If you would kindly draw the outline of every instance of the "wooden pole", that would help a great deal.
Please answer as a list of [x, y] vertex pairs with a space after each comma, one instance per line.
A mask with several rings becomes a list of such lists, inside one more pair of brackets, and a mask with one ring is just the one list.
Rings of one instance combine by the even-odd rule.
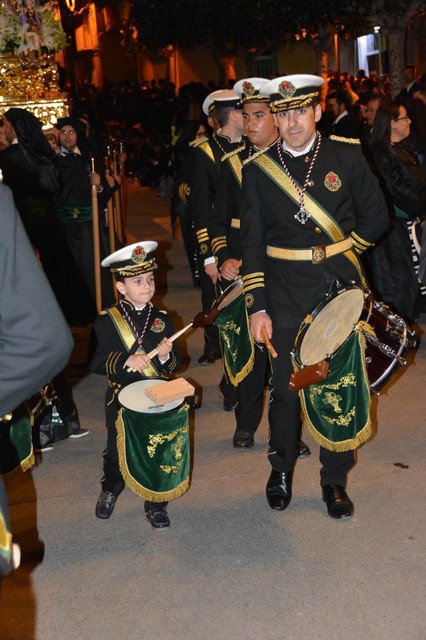
[[[116, 190], [113, 195], [114, 198], [113, 203], [115, 211], [115, 218], [117, 225], [117, 232], [121, 243], [123, 244], [124, 238], [121, 210], [120, 194], [119, 190]], [[117, 173], [117, 164], [116, 153], [113, 149], [113, 159], [112, 166], [113, 174], [116, 175]]]
[[[100, 248], [99, 214], [98, 205], [97, 185], [92, 184], [92, 212], [93, 234], [94, 258], [95, 292], [96, 290], [96, 306], [98, 314], [102, 311], [102, 300], [101, 281]], [[95, 170], [94, 157], [91, 160], [91, 164], [92, 174]]]
[[125, 166], [125, 156], [122, 142], [120, 142], [119, 149], [119, 173], [121, 178], [120, 191], [120, 196], [123, 228], [125, 237], [125, 231], [127, 227], [127, 196]]

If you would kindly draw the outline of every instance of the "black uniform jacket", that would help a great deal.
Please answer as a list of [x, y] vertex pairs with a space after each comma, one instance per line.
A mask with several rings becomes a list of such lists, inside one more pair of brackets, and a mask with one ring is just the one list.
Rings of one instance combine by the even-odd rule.
[[228, 137], [216, 134], [210, 138], [203, 141], [194, 148], [193, 172], [190, 183], [191, 192], [190, 197], [192, 214], [200, 253], [206, 258], [212, 256], [208, 233], [208, 226], [216, 195], [217, 187], [221, 171], [221, 159], [224, 154], [228, 153], [239, 146], [239, 143], [232, 143]]
[[208, 225], [208, 231], [214, 256], [217, 258], [218, 266], [222, 265], [224, 261], [230, 258], [241, 259], [240, 224], [240, 215], [242, 203], [242, 172], [243, 162], [249, 157], [250, 149], [250, 143], [241, 145], [222, 158], [222, 167], [220, 179], [218, 184], [214, 206]]
[[[297, 326], [323, 299], [334, 277], [344, 285], [360, 279], [357, 270], [342, 253], [332, 257], [320, 264], [314, 264], [310, 261], [285, 260], [266, 257], [267, 246], [291, 249], [308, 249], [313, 246], [328, 244], [332, 242], [326, 233], [310, 218], [304, 225], [294, 218], [299, 208], [275, 181], [260, 168], [255, 156], [243, 167], [243, 203], [241, 221], [241, 234], [243, 253], [243, 273], [248, 314], [266, 309], [276, 327]], [[338, 224], [347, 238], [352, 234], [358, 247], [369, 247], [388, 229], [388, 213], [382, 193], [362, 154], [360, 145], [326, 139], [322, 139], [320, 149], [310, 177], [307, 193], [325, 208]], [[304, 184], [316, 142], [308, 155], [294, 157], [283, 151], [283, 157], [292, 176], [300, 186]], [[265, 152], [283, 171], [276, 144]]]
[[[144, 378], [141, 373], [128, 371], [124, 364], [130, 355], [135, 353], [139, 347], [136, 339], [130, 351], [126, 349], [113, 321], [107, 311], [103, 311], [95, 320], [94, 333], [90, 349], [91, 353], [89, 366], [90, 370], [98, 374], [107, 375], [110, 382], [116, 389]], [[170, 337], [174, 333], [172, 320], [165, 311], [160, 311], [153, 305], [142, 343], [143, 349], [147, 353], [155, 348], [164, 337]], [[175, 341], [168, 361], [161, 365], [157, 355], [151, 360], [156, 369], [160, 375], [151, 377], [162, 377], [179, 368], [181, 363], [177, 342]], [[124, 305], [138, 333], [144, 329], [148, 313], [148, 305], [138, 312], [130, 302], [123, 300]], [[112, 396], [113, 390], [112, 388], [107, 391], [107, 404]], [[119, 309], [120, 314], [124, 317], [120, 304], [114, 306]]]

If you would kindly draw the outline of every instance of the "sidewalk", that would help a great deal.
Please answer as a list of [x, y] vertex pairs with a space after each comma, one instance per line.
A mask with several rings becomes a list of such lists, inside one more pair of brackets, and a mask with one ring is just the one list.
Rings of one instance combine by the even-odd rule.
[[[106, 437], [103, 414], [104, 378], [87, 373], [84, 366], [88, 331], [75, 331], [76, 347], [69, 369], [83, 426], [90, 430], [89, 437], [57, 443], [33, 471], [9, 485], [13, 532], [23, 551], [22, 567], [0, 585], [0, 640], [342, 640], [422, 640], [426, 639], [425, 570], [426, 493], [425, 488], [426, 431], [423, 389], [426, 372], [426, 343], [410, 356], [410, 363], [380, 397], [373, 399], [377, 436], [359, 451], [358, 462], [349, 479], [348, 491], [355, 504], [355, 516], [349, 521], [337, 522], [327, 517], [319, 486], [318, 447], [305, 430], [304, 438], [312, 449], [312, 456], [296, 463], [293, 504], [283, 513], [270, 511], [264, 494], [268, 474], [266, 413], [256, 435], [256, 447], [245, 452], [232, 449], [234, 414], [224, 412], [217, 387], [221, 374], [221, 362], [202, 367], [196, 362], [203, 349], [201, 329], [190, 331], [178, 341], [185, 358], [182, 375], [196, 387], [203, 405], [192, 413], [193, 455], [192, 485], [186, 495], [170, 505], [171, 528], [155, 532], [143, 516], [143, 501], [127, 489], [121, 494], [111, 520], [99, 521], [93, 512], [100, 489], [101, 457]], [[180, 235], [171, 238], [168, 202], [157, 200], [153, 191], [131, 184], [128, 193], [128, 240], [153, 239], [159, 241], [156, 304], [172, 313], [177, 331], [200, 311], [200, 290], [193, 287]], [[426, 315], [419, 326], [425, 331]]]

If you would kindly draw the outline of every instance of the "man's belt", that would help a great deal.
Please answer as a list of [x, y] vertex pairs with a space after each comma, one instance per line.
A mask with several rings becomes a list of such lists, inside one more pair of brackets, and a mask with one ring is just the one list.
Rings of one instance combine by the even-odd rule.
[[231, 228], [240, 229], [240, 219], [232, 218], [231, 221]]
[[72, 221], [83, 222], [88, 221], [92, 219], [92, 207], [84, 206], [75, 206], [69, 205], [64, 207], [56, 209], [56, 215], [60, 220], [68, 222]]
[[329, 258], [335, 255], [342, 253], [351, 249], [353, 245], [351, 237], [346, 239], [329, 245], [320, 245], [314, 246], [309, 249], [285, 249], [277, 247], [267, 246], [266, 252], [269, 257], [285, 260], [304, 261], [310, 261], [314, 264], [320, 264], [324, 262]]

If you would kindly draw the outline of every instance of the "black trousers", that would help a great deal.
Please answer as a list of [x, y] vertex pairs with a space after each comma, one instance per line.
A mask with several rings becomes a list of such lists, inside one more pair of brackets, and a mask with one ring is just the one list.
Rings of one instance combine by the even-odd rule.
[[[293, 370], [290, 355], [298, 331], [298, 327], [281, 329], [274, 329], [272, 341], [279, 357], [271, 360], [272, 376], [272, 388], [269, 407], [269, 417], [270, 433], [268, 458], [273, 468], [281, 472], [287, 472], [293, 470], [297, 456], [297, 444], [301, 429], [301, 406], [298, 394], [288, 389], [288, 383]], [[320, 460], [322, 467], [320, 472], [321, 480], [321, 486], [328, 484], [335, 484], [346, 486], [347, 475], [349, 471], [355, 464], [355, 451], [336, 452], [320, 447]]]
[[[201, 301], [202, 309], [206, 310], [210, 309], [217, 296], [215, 288], [210, 278], [204, 271], [204, 258], [199, 252], [197, 255], [198, 270], [201, 288]], [[221, 357], [221, 350], [219, 340], [219, 332], [217, 327], [213, 324], [212, 324], [204, 328], [204, 353], [214, 353], [217, 357]]]
[[249, 432], [255, 432], [257, 429], [261, 420], [263, 407], [264, 393], [267, 382], [267, 376], [269, 369], [269, 363], [268, 352], [266, 348], [262, 350], [255, 346], [255, 359], [253, 369], [240, 383], [236, 388], [238, 403], [235, 409], [236, 423], [236, 427], [238, 431]]

